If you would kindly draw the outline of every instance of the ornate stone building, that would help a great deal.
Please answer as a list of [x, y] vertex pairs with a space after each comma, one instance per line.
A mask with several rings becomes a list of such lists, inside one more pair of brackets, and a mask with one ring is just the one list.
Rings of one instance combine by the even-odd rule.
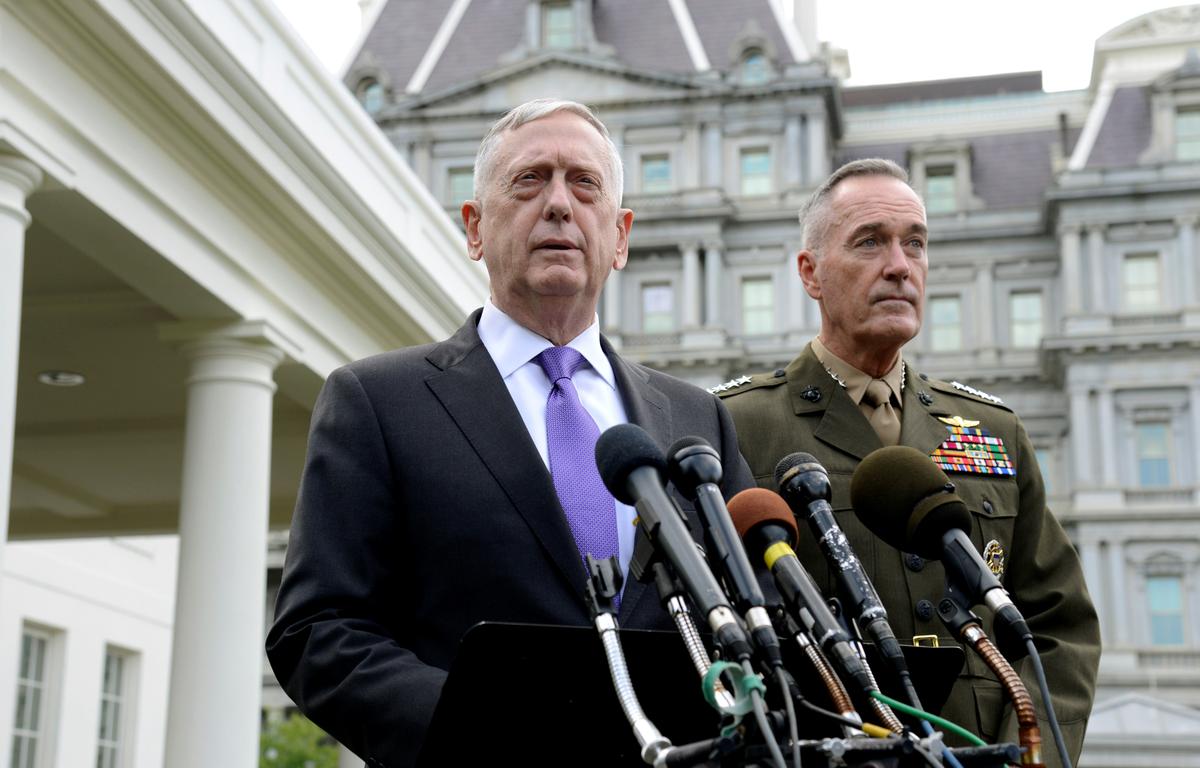
[[344, 80], [452, 217], [472, 189], [471, 161], [487, 125], [507, 108], [534, 96], [563, 95], [589, 102], [611, 128], [626, 163], [625, 204], [636, 211], [630, 263], [607, 287], [601, 313], [604, 330], [626, 355], [704, 385], [786, 363], [816, 331], [819, 315], [795, 276], [796, 211], [816, 182], [843, 160], [885, 155], [907, 167], [930, 212], [931, 260], [925, 328], [906, 352], [924, 370], [996, 393], [1022, 414], [1037, 449], [1054, 508], [1076, 541], [1104, 627], [1101, 688], [1083, 765], [1182, 765], [1200, 745], [1200, 367], [1200, 58], [1200, 6], [1169, 9], [1132, 19], [1097, 40], [1090, 86], [1082, 92], [1045, 93], [1039, 72], [845, 89], [846, 55], [816, 41], [812, 2], [796, 2], [794, 24], [772, 0], [729, 3], [722, 0], [390, 0], [377, 14]]

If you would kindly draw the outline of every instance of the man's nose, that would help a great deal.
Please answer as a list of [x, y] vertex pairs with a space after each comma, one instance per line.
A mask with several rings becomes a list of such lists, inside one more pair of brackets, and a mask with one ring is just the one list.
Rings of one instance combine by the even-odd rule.
[[903, 247], [902, 243], [894, 240], [887, 249], [885, 254], [884, 275], [892, 279], [906, 279], [910, 272], [910, 265], [908, 256]]
[[546, 191], [544, 211], [544, 217], [548, 220], [560, 219], [569, 220], [572, 214], [571, 199], [567, 181], [563, 175], [555, 174], [549, 182]]

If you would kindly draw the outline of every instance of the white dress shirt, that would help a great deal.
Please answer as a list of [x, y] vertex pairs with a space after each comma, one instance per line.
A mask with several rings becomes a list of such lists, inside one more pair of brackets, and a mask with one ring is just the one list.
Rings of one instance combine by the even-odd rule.
[[[478, 325], [480, 339], [494, 362], [545, 465], [549, 469], [548, 445], [546, 425], [546, 404], [553, 385], [535, 358], [545, 349], [554, 346], [552, 342], [519, 324], [494, 305], [489, 299], [485, 303]], [[601, 348], [598, 321], [595, 317], [590, 327], [566, 344], [581, 353], [589, 365], [581, 367], [571, 378], [581, 401], [601, 432], [617, 424], [626, 423], [628, 419], [616, 382], [611, 363]], [[619, 558], [623, 574], [627, 573], [633, 550], [636, 510], [618, 501], [615, 505], [619, 546]]]

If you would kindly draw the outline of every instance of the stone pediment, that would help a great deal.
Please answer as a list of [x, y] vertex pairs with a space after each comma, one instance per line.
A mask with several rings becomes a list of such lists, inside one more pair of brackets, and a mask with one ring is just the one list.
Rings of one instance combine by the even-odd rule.
[[1097, 704], [1089, 720], [1087, 738], [1102, 737], [1112, 738], [1127, 735], [1187, 736], [1196, 737], [1200, 732], [1200, 710], [1137, 693], [1127, 693]]
[[1124, 47], [1168, 40], [1200, 39], [1200, 6], [1193, 5], [1157, 10], [1143, 15], [1119, 25], [1099, 38], [1097, 47], [1119, 46]]
[[401, 105], [403, 111], [502, 112], [517, 104], [539, 97], [556, 97], [569, 98], [590, 104], [618, 101], [669, 98], [699, 92], [703, 86], [697, 79], [686, 76], [640, 71], [612, 62], [569, 53], [549, 53], [503, 67], [466, 83], [425, 95]]

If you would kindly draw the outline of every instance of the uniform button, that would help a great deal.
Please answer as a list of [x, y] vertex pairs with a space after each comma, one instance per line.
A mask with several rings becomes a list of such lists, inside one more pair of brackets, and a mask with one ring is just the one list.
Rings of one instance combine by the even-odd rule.
[[909, 553], [910, 554], [905, 554], [904, 561], [907, 568], [914, 572], [920, 572], [924, 567], [925, 561], [921, 556]]
[[932, 602], [926, 599], [921, 599], [916, 605], [915, 612], [918, 618], [924, 621], [932, 619], [934, 612], [934, 606]]
[[918, 396], [920, 401], [925, 405], [928, 406], [933, 403], [933, 398], [928, 393], [924, 391], [920, 391]]
[[780, 368], [775, 370], [773, 374], [775, 378], [783, 378], [786, 374], [786, 369]]
[[982, 503], [982, 506], [984, 513], [989, 515], [993, 514], [993, 506], [990, 501], [985, 499]]

